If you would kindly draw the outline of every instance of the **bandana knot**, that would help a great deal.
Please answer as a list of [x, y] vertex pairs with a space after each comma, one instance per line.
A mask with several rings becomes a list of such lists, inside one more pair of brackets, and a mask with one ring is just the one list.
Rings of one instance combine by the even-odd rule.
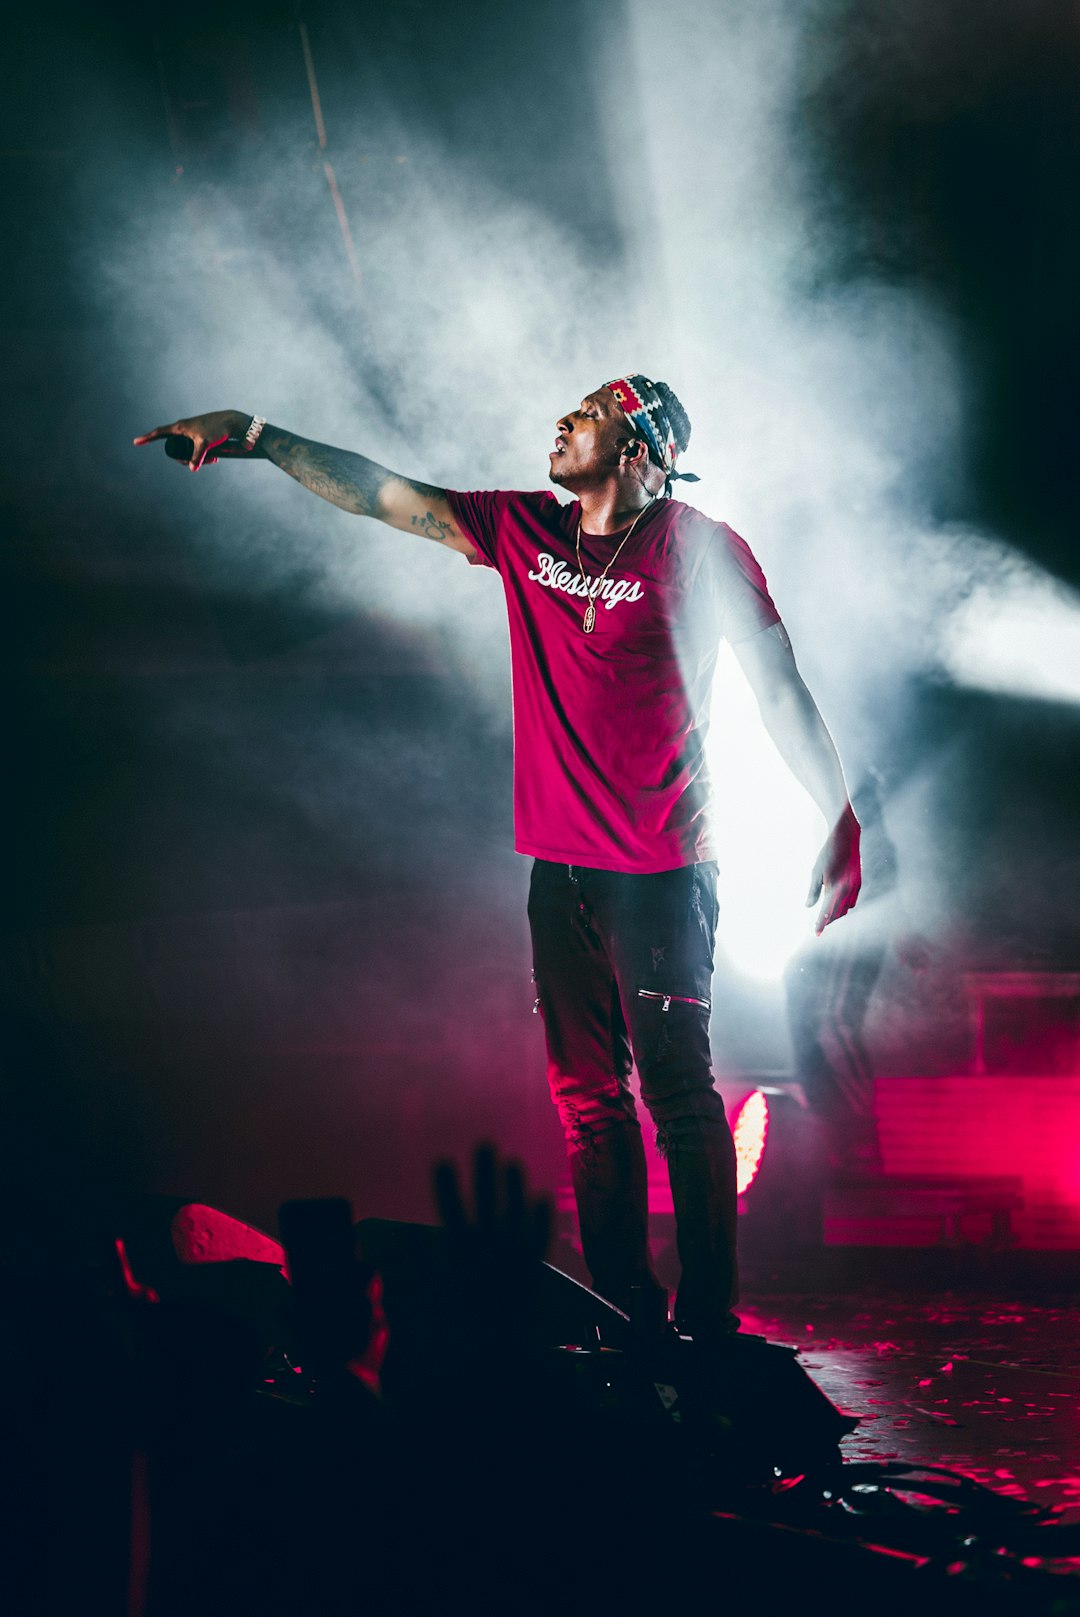
[[670, 420], [654, 384], [643, 375], [636, 374], [613, 380], [605, 384], [612, 392], [619, 406], [648, 446], [652, 457], [663, 470], [668, 494], [674, 481], [680, 480], [695, 482], [700, 480], [693, 474], [679, 472], [675, 469], [679, 450]]

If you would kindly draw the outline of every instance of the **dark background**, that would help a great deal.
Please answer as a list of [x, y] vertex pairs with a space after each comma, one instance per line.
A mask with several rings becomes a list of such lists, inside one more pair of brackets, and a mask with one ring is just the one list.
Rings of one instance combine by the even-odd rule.
[[[234, 493], [194, 491], [154, 448], [136, 465], [129, 438], [172, 413], [231, 401], [161, 397], [148, 383], [157, 335], [146, 297], [102, 296], [101, 259], [140, 215], [164, 243], [149, 301], [173, 332], [210, 300], [220, 314], [270, 272], [303, 279], [306, 312], [335, 330], [396, 438], [416, 430], [375, 333], [392, 290], [365, 251], [366, 220], [411, 203], [410, 130], [506, 196], [525, 195], [591, 258], [631, 275], [591, 67], [600, 32], [619, 32], [622, 5], [415, 4], [304, 6], [338, 180], [365, 274], [353, 285], [321, 170], [294, 7], [262, 6], [227, 19], [118, 7], [18, 21], [4, 73], [2, 157], [7, 221], [0, 302], [5, 352], [3, 615], [6, 876], [2, 952], [8, 1201], [20, 1224], [85, 1229], [101, 1196], [138, 1188], [199, 1197], [266, 1224], [284, 1195], [346, 1192], [361, 1214], [427, 1216], [427, 1163], [486, 1135], [525, 1155], [541, 1183], [554, 1183], [562, 1158], [531, 1001], [523, 899], [528, 871], [512, 851], [506, 646], [496, 603], [478, 621], [492, 648], [483, 691], [462, 677], [461, 644], [436, 621], [423, 630], [324, 589], [318, 557], [270, 543], [274, 517], [244, 529]], [[1048, 2], [878, 4], [822, 4], [803, 28], [799, 91], [790, 113], [821, 238], [806, 299], [866, 276], [925, 291], [950, 313], [968, 372], [963, 465], [933, 493], [935, 519], [981, 527], [1078, 589], [1077, 526], [1080, 8]], [[1078, 968], [1076, 707], [959, 689], [928, 676], [876, 718], [895, 783], [933, 762], [937, 784], [924, 831], [951, 883], [938, 976], [882, 1012], [880, 1060], [894, 1071], [947, 1071], [966, 1056], [957, 985], [967, 967]], [[734, 984], [719, 990], [725, 1072], [775, 1064], [775, 1002]], [[206, 230], [199, 199], [226, 194], [248, 220], [241, 242]], [[436, 297], [438, 253], [417, 266], [417, 297]], [[299, 520], [301, 495], [281, 487], [281, 524]], [[261, 467], [215, 469], [214, 476], [271, 478]], [[676, 74], [686, 38], [661, 41]], [[333, 272], [306, 276], [313, 255]]]

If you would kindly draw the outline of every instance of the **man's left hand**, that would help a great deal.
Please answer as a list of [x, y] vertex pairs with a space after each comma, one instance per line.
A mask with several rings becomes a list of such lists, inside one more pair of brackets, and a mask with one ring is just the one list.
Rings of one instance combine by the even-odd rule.
[[806, 905], [811, 908], [821, 900], [821, 907], [815, 923], [815, 933], [820, 936], [826, 926], [846, 913], [855, 905], [861, 888], [860, 826], [849, 804], [830, 834], [815, 864]]

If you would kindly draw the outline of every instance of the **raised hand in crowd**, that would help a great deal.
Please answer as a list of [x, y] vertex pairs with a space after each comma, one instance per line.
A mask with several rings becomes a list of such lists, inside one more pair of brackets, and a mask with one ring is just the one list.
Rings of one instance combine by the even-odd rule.
[[473, 1154], [472, 1207], [467, 1207], [457, 1167], [446, 1159], [436, 1164], [433, 1176], [439, 1218], [445, 1232], [445, 1257], [459, 1325], [476, 1332], [495, 1332], [507, 1343], [521, 1340], [528, 1326], [542, 1261], [550, 1241], [552, 1209], [547, 1197], [530, 1198], [521, 1164], [513, 1160], [501, 1161], [492, 1145], [480, 1145]]

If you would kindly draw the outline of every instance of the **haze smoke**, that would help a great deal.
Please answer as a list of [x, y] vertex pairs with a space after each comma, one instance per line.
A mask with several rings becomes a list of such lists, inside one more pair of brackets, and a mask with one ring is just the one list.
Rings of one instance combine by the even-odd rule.
[[[934, 522], [932, 514], [963, 479], [970, 404], [965, 358], [946, 311], [924, 294], [880, 279], [838, 280], [834, 220], [799, 123], [800, 102], [828, 55], [819, 13], [781, 0], [740, 0], [716, 9], [681, 0], [665, 8], [661, 44], [655, 7], [630, 0], [584, 70], [602, 112], [602, 143], [579, 161], [605, 167], [621, 241], [599, 255], [576, 229], [495, 183], [395, 104], [391, 88], [366, 86], [363, 115], [326, 107], [364, 282], [353, 288], [320, 175], [272, 142], [252, 157], [258, 185], [170, 188], [156, 178], [100, 253], [99, 296], [144, 341], [117, 345], [141, 428], [154, 418], [235, 403], [316, 439], [359, 448], [399, 470], [454, 487], [544, 486], [554, 419], [602, 377], [639, 368], [673, 383], [695, 426], [685, 464], [704, 478], [694, 500], [747, 536], [763, 563], [803, 668], [854, 776], [888, 756], [902, 727], [912, 681], [969, 677], [972, 663], [957, 655], [972, 608], [1007, 598], [1021, 563], [992, 536]], [[268, 468], [216, 468], [196, 481], [149, 460], [133, 470], [143, 499], [162, 498], [227, 569], [238, 594], [300, 567], [312, 598], [343, 610], [354, 607], [437, 636], [478, 709], [504, 730], [509, 717], [502, 601], [496, 578], [445, 553], [346, 517], [297, 490]], [[776, 871], [776, 908], [758, 912], [763, 931], [777, 936], [800, 911], [803, 869], [820, 835], [816, 814], [793, 786], [780, 811], [791, 827], [792, 868]], [[906, 871], [919, 870], [934, 892], [923, 912], [947, 910], [923, 797], [919, 813], [889, 825]], [[721, 712], [716, 729], [729, 775], [761, 772], [759, 742], [746, 751]], [[378, 126], [382, 179], [349, 166]], [[743, 850], [755, 822], [751, 788], [728, 836]], [[789, 788], [772, 778], [761, 784], [773, 804]]]

